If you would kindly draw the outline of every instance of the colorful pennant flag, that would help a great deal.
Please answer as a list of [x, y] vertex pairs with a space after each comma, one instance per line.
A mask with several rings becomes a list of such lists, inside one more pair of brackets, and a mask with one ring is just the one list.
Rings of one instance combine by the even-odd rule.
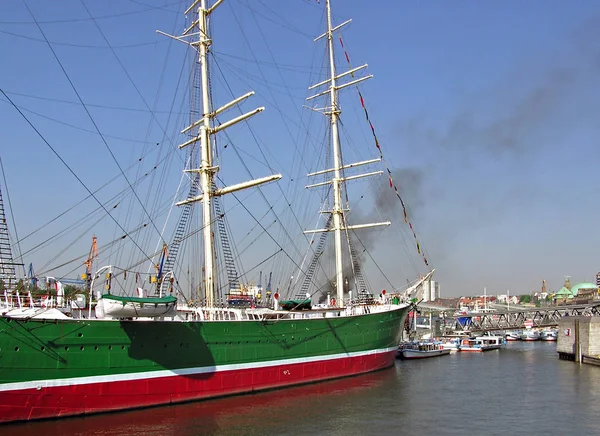
[[[390, 188], [394, 189], [394, 191], [402, 206], [403, 210], [404, 220], [409, 226], [412, 232], [416, 244], [417, 252], [421, 255], [424, 262], [428, 267], [429, 265], [427, 259], [421, 251], [421, 247], [412, 224], [408, 218], [406, 207], [398, 189], [393, 180], [392, 173], [387, 165], [383, 155], [381, 147], [377, 137], [375, 129], [371, 121], [370, 121], [364, 98], [363, 97], [357, 85], [356, 87], [361, 105], [365, 113], [365, 117], [371, 130], [375, 143], [375, 145], [379, 152], [380, 157], [386, 168], [388, 175]], [[353, 69], [347, 52], [344, 46], [343, 40], [340, 35], [339, 40], [350, 69]], [[353, 72], [350, 76], [354, 77]]]

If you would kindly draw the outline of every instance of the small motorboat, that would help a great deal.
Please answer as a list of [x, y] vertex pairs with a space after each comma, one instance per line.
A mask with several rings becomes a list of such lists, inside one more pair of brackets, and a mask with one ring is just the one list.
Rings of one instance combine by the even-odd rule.
[[545, 341], [557, 341], [558, 334], [558, 330], [545, 330], [540, 333], [540, 340]]
[[441, 344], [442, 348], [450, 351], [451, 352], [456, 352], [460, 351], [460, 343], [461, 341], [459, 337], [453, 337], [455, 338], [450, 338], [442, 340]]
[[442, 356], [450, 354], [450, 350], [444, 348], [442, 344], [438, 342], [429, 341], [427, 342], [413, 342], [401, 344], [398, 349], [397, 357], [404, 360], [413, 359], [418, 359]]
[[503, 337], [496, 336], [479, 336], [481, 337], [463, 339], [460, 344], [460, 348], [461, 352], [479, 352], [488, 351], [501, 348], [504, 343]]
[[540, 339], [540, 335], [539, 331], [535, 330], [526, 330], [521, 334], [520, 339], [524, 341], [536, 341]]
[[516, 341], [520, 340], [520, 337], [521, 333], [516, 331], [510, 331], [505, 334], [505, 337], [506, 341]]

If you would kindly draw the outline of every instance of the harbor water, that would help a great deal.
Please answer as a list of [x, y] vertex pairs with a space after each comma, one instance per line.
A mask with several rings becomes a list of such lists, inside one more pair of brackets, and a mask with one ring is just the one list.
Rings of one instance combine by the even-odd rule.
[[89, 436], [174, 435], [181, 436], [204, 435], [363, 435], [368, 434], [479, 435], [534, 434], [555, 435], [600, 433], [600, 416], [597, 412], [597, 405], [600, 400], [600, 368], [558, 360], [555, 342], [517, 342], [508, 344], [504, 349], [478, 353], [457, 353], [438, 358], [413, 361], [397, 361], [394, 368], [358, 377], [295, 388], [194, 403], [79, 418], [0, 426], [0, 434], [60, 436], [82, 435]]

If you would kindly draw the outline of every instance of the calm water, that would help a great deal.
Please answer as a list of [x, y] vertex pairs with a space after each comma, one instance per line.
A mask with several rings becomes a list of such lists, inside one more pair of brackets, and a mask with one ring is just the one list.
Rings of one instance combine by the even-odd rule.
[[600, 368], [558, 360], [555, 343], [517, 343], [508, 343], [506, 349], [481, 353], [459, 353], [435, 359], [419, 361], [397, 361], [394, 368], [365, 376], [303, 387], [191, 404], [136, 411], [0, 427], [0, 433], [23, 436], [43, 435], [48, 436], [95, 435], [114, 436], [145, 435], [282, 435], [315, 434], [332, 435], [398, 434], [445, 435], [504, 435], [516, 432], [535, 435], [600, 434], [600, 416], [597, 405], [600, 400]]

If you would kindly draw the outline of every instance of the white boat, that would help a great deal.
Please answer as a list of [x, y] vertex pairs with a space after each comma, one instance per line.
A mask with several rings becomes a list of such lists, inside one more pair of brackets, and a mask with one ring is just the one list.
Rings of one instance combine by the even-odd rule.
[[177, 298], [172, 296], [160, 297], [140, 297], [118, 296], [110, 294], [104, 294], [97, 302], [95, 309], [95, 314], [97, 319], [112, 318], [132, 318], [147, 317], [151, 318], [167, 316], [171, 316], [177, 311]]
[[488, 351], [501, 348], [503, 342], [501, 337], [489, 336], [483, 336], [475, 338], [470, 338], [462, 339], [460, 345], [460, 352], [481, 352]]
[[506, 341], [516, 341], [520, 340], [520, 337], [521, 333], [516, 331], [510, 331], [505, 334], [505, 337]]
[[[94, 310], [94, 314], [97, 319], [116, 319], [139, 318], [156, 318], [161, 319], [168, 316], [171, 317], [177, 313], [178, 306], [177, 305], [178, 299], [173, 295], [173, 288], [170, 286], [170, 292], [166, 292], [163, 288], [162, 283], [157, 288], [158, 295], [154, 296], [147, 295], [147, 291], [140, 287], [136, 288], [137, 296], [121, 295], [111, 294], [110, 285], [106, 286], [107, 292], [103, 294], [98, 293]], [[92, 301], [94, 285], [101, 276], [113, 277], [113, 268], [111, 265], [100, 268], [93, 278], [91, 282], [89, 298]], [[92, 319], [92, 306], [90, 305], [88, 312], [88, 317]], [[164, 277], [168, 277], [172, 273], [167, 273]], [[170, 283], [168, 279], [166, 282]]]
[[526, 330], [521, 334], [520, 339], [524, 341], [536, 341], [540, 339], [540, 335], [539, 331], [535, 330]]
[[475, 338], [477, 344], [479, 344], [486, 348], [486, 350], [500, 349], [505, 345], [506, 341], [502, 336], [488, 335], [483, 335]]
[[437, 342], [415, 342], [411, 343], [407, 343], [400, 345], [397, 355], [400, 358], [404, 360], [437, 357], [450, 354], [450, 350], [444, 348], [442, 344]]
[[540, 340], [545, 341], [557, 341], [558, 333], [556, 330], [545, 330], [540, 333]]
[[451, 352], [456, 352], [460, 351], [460, 345], [461, 341], [460, 338], [456, 337], [457, 338], [450, 338], [443, 340], [441, 344], [442, 348]]

